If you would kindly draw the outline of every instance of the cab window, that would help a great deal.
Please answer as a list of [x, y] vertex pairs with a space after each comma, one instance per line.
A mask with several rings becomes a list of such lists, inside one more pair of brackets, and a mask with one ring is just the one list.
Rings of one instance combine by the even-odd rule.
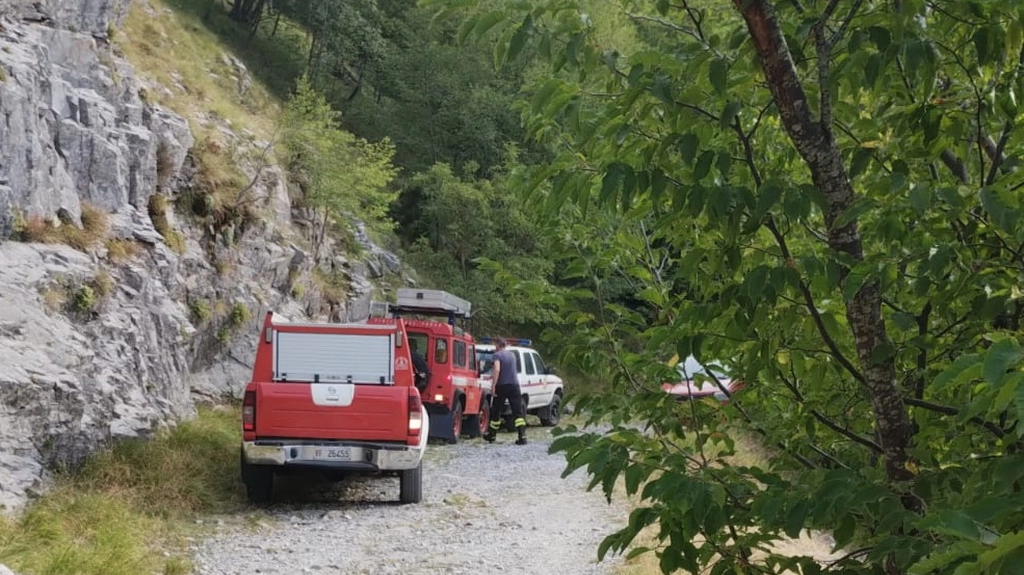
[[411, 352], [417, 354], [425, 360], [427, 359], [427, 353], [429, 349], [429, 339], [427, 333], [421, 333], [407, 332], [407, 335]]
[[448, 341], [442, 338], [435, 339], [434, 362], [438, 364], [446, 364], [448, 361]]
[[525, 365], [525, 375], [535, 375], [536, 373], [532, 354], [528, 353], [524, 353]]
[[475, 347], [469, 347], [467, 357], [467, 365], [468, 369], [476, 371], [477, 367]]
[[514, 356], [516, 361], [516, 369], [517, 373], [523, 373], [523, 361], [518, 350], [511, 350]]
[[536, 353], [531, 353], [538, 374], [547, 374], [547, 369], [540, 356]]
[[453, 365], [457, 367], [466, 367], [466, 346], [465, 342], [456, 340], [453, 344]]

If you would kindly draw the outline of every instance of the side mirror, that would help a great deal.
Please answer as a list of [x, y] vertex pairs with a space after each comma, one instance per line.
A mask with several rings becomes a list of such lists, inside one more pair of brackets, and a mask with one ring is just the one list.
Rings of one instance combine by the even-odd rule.
[[555, 375], [556, 372], [554, 367], [548, 366], [547, 365], [545, 372], [546, 375]]

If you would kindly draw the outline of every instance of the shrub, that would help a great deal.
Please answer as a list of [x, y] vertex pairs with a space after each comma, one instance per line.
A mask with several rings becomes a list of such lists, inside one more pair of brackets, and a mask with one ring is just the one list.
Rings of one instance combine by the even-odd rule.
[[209, 304], [205, 301], [201, 300], [196, 300], [189, 306], [195, 321], [200, 324], [205, 323], [212, 315], [212, 310]]
[[71, 301], [72, 310], [77, 312], [84, 313], [91, 312], [95, 307], [97, 302], [95, 290], [90, 285], [83, 285], [75, 289]]
[[241, 302], [237, 302], [232, 307], [229, 316], [229, 322], [232, 327], [239, 327], [251, 318], [251, 313], [247, 307]]

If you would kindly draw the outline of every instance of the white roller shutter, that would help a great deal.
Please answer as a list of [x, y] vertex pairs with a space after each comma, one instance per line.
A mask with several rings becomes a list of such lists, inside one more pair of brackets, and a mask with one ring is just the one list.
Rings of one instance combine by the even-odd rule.
[[393, 359], [394, 342], [392, 333], [376, 335], [295, 333], [275, 331], [274, 368], [275, 381], [314, 382], [341, 382], [387, 384], [394, 384]]

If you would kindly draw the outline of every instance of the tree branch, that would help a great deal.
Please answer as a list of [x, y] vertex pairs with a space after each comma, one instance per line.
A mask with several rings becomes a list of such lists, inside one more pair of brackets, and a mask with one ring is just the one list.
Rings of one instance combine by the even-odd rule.
[[[834, 358], [859, 382], [865, 383], [864, 377], [841, 351], [836, 342], [827, 329], [814, 301], [813, 295], [801, 277], [798, 285], [804, 298], [804, 302], [823, 340]], [[787, 265], [795, 266], [787, 244], [784, 237], [778, 229], [773, 219], [769, 214], [766, 225], [775, 238], [784, 259]]]
[[[904, 402], [908, 405], [947, 415], [956, 416], [960, 414], [960, 410], [954, 407], [933, 403], [926, 401], [913, 398], [904, 398]], [[967, 420], [987, 430], [997, 437], [1001, 439], [1005, 437], [1007, 432], [994, 423], [984, 421], [978, 417], [974, 416]]]
[[[809, 411], [814, 418], [827, 427], [842, 436], [845, 437], [878, 453], [883, 453], [882, 447], [870, 440], [862, 437], [828, 418], [816, 409], [810, 407]], [[784, 384], [793, 394], [795, 399], [802, 405], [806, 405], [805, 398], [796, 385], [795, 382], [780, 373], [780, 376]]]
[[1005, 159], [1004, 150], [1010, 136], [1012, 129], [1012, 125], [1008, 120], [1004, 125], [998, 144], [990, 151], [992, 163], [987, 176], [984, 182], [986, 186], [992, 185], [995, 181], [997, 172]]

